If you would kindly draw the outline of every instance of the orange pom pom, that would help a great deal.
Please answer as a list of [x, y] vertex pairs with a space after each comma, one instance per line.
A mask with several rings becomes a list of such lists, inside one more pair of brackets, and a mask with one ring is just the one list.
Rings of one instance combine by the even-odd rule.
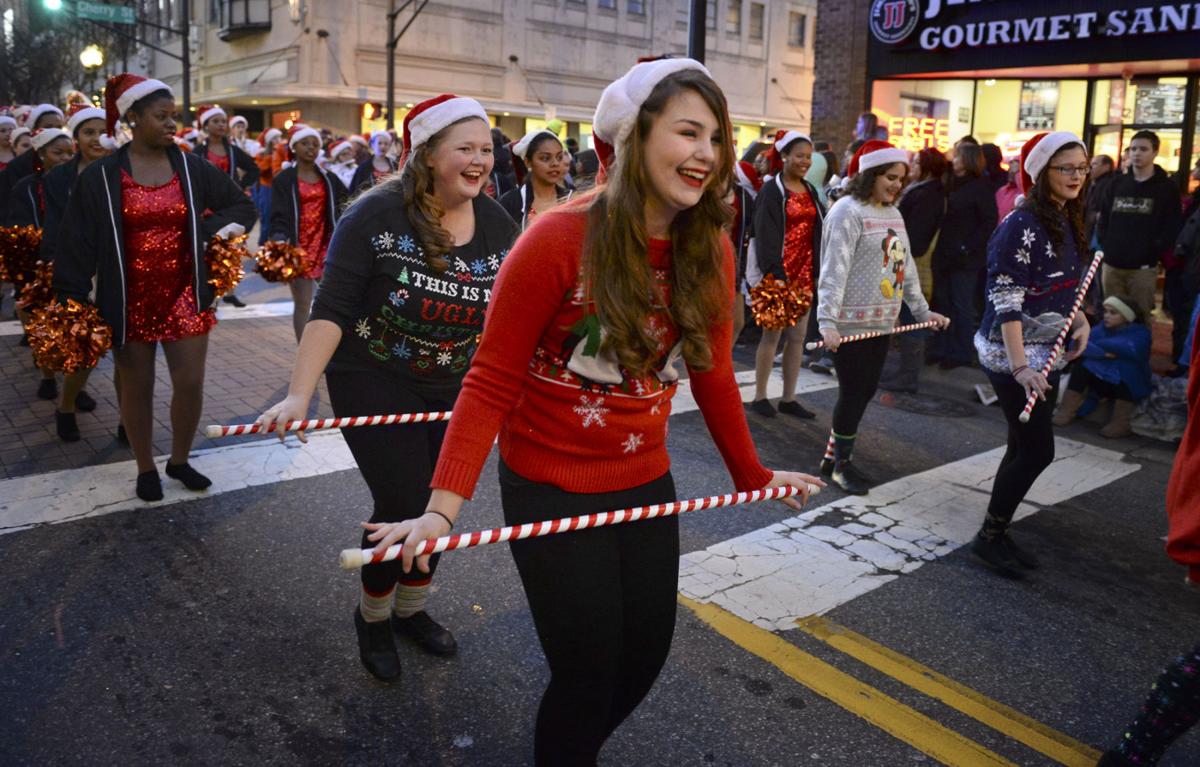
[[812, 298], [810, 293], [802, 293], [770, 275], [766, 275], [760, 283], [750, 291], [752, 314], [757, 324], [764, 330], [781, 330], [794, 326], [799, 319], [807, 313], [811, 305]]
[[263, 245], [256, 255], [256, 270], [269, 282], [287, 282], [304, 276], [309, 268], [307, 255], [303, 249], [281, 241], [272, 241]]
[[41, 230], [33, 226], [0, 227], [0, 281], [22, 284], [32, 279], [42, 236]]
[[112, 330], [93, 305], [80, 303], [71, 298], [65, 305], [55, 302], [33, 312], [26, 326], [26, 330], [35, 363], [38, 367], [69, 373], [93, 368], [112, 346]]
[[213, 237], [206, 249], [205, 257], [209, 273], [208, 284], [212, 286], [218, 298], [232, 292], [245, 275], [242, 265], [243, 259], [249, 256], [244, 244], [248, 237], [247, 233], [231, 238]]
[[26, 312], [31, 312], [52, 303], [55, 299], [52, 282], [53, 276], [53, 263], [49, 263], [39, 260], [34, 264], [33, 279], [22, 287], [17, 305]]

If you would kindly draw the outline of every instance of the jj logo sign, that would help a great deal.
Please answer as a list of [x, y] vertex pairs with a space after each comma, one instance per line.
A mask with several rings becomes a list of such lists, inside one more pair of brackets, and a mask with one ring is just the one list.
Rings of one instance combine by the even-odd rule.
[[871, 7], [870, 24], [872, 34], [880, 41], [889, 44], [895, 44], [903, 41], [909, 37], [915, 29], [920, 18], [920, 9], [918, 0], [874, 0]]

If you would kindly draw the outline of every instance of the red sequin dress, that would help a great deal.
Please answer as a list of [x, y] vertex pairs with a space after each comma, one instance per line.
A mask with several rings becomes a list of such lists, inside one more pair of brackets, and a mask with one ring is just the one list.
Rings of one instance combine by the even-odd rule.
[[388, 170], [380, 171], [372, 165], [372, 170], [373, 180], [375, 184], [379, 184], [389, 176], [391, 175], [392, 171]]
[[230, 158], [228, 154], [224, 155], [218, 155], [214, 153], [209, 149], [206, 154], [207, 160], [219, 168], [224, 174], [229, 174], [230, 170]]
[[216, 323], [215, 309], [209, 308], [200, 312], [193, 285], [194, 272], [188, 237], [188, 212], [178, 174], [160, 187], [138, 184], [127, 171], [121, 170], [122, 212], [126, 255], [127, 341], [138, 342], [173, 341], [208, 333]]
[[324, 179], [311, 183], [297, 177], [300, 198], [299, 247], [303, 248], [308, 257], [309, 267], [303, 276], [310, 279], [319, 280], [323, 274], [323, 270], [326, 253], [332, 232], [327, 230], [326, 221], [327, 191]]
[[811, 301], [813, 293], [813, 237], [817, 211], [810, 195], [787, 192], [785, 207], [786, 216], [782, 258], [789, 285], [798, 292], [801, 297]]

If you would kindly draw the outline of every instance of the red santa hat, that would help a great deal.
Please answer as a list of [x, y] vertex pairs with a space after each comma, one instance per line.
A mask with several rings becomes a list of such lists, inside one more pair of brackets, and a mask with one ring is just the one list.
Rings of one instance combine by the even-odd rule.
[[879, 140], [871, 140], [866, 142], [857, 150], [848, 167], [847, 179], [851, 178], [860, 172], [878, 167], [891, 165], [897, 163], [909, 164], [909, 156], [907, 152], [887, 142]]
[[261, 132], [258, 140], [264, 147], [272, 141], [282, 138], [282, 132], [277, 128], [272, 127]]
[[10, 137], [10, 142], [14, 147], [21, 136], [31, 133], [30, 129], [24, 126], [20, 126], [13, 131]]
[[218, 116], [223, 116], [227, 117], [227, 113], [220, 107], [216, 105], [200, 105], [197, 109], [197, 123], [200, 128], [203, 128], [206, 122], [213, 117]]
[[34, 150], [40, 150], [59, 138], [71, 139], [71, 134], [65, 130], [60, 128], [47, 128], [37, 130], [32, 133], [31, 138], [32, 145]]
[[14, 129], [18, 127], [17, 121], [14, 117], [7, 115], [0, 115], [0, 126], [7, 126]]
[[289, 134], [288, 145], [289, 149], [293, 149], [300, 140], [311, 137], [317, 139], [318, 145], [321, 143], [321, 137], [318, 131], [306, 125], [294, 125]]
[[352, 146], [349, 141], [343, 139], [339, 139], [330, 146], [328, 150], [328, 156], [331, 161], [335, 161], [339, 153], [343, 150]]
[[361, 135], [357, 134], [353, 134], [348, 137], [349, 142], [354, 145], [364, 147], [364, 148], [369, 147], [369, 141]]
[[782, 155], [789, 146], [799, 140], [807, 141], [811, 146], [813, 142], [809, 136], [799, 131], [781, 129], [776, 132], [775, 139], [766, 151], [769, 173], [776, 175], [781, 172], [783, 168]]
[[1073, 143], [1083, 146], [1081, 139], [1069, 131], [1057, 131], [1049, 133], [1040, 133], [1034, 136], [1023, 145], [1020, 153], [1021, 167], [1021, 190], [1025, 195], [1032, 189], [1053, 155], [1064, 147]]
[[96, 119], [105, 120], [105, 111], [86, 104], [72, 104], [68, 109], [67, 130], [73, 138], [79, 127], [85, 122], [89, 120]]
[[163, 89], [174, 96], [172, 90], [164, 83], [158, 80], [144, 77], [130, 73], [123, 73], [112, 77], [107, 82], [105, 92], [106, 114], [106, 132], [113, 136], [117, 121], [140, 99]]
[[46, 103], [33, 106], [27, 116], [25, 122], [31, 129], [35, 129], [39, 119], [46, 114], [57, 114], [60, 118], [64, 118], [63, 112], [57, 107], [51, 104]]
[[687, 70], [696, 70], [711, 78], [711, 73], [699, 62], [691, 58], [675, 57], [640, 61], [618, 79], [605, 88], [597, 105], [593, 120], [593, 137], [596, 151], [602, 165], [606, 167], [611, 164], [616, 148], [622, 145], [631, 133], [643, 104], [660, 82], [670, 75]]
[[229, 125], [232, 129], [232, 127], [237, 124], [241, 124], [244, 126], [248, 126], [248, 120], [243, 116], [239, 115], [235, 115], [229, 119]]
[[559, 142], [558, 135], [552, 131], [543, 128], [528, 132], [520, 139], [511, 145], [511, 149], [514, 155], [515, 155], [524, 161], [528, 162], [528, 152], [540, 136], [548, 136]]
[[12, 111], [12, 115], [17, 119], [19, 126], [23, 126], [26, 124], [28, 116], [33, 107], [29, 105], [17, 105]]
[[476, 117], [490, 124], [486, 111], [476, 100], [466, 97], [459, 97], [452, 94], [443, 94], [436, 97], [420, 102], [409, 111], [403, 122], [403, 141], [406, 160], [413, 150], [425, 143], [433, 136], [445, 128], [463, 119]]
[[752, 195], [756, 195], [761, 188], [763, 182], [756, 169], [751, 162], [740, 161], [734, 165], [735, 175], [739, 184], [748, 189]]

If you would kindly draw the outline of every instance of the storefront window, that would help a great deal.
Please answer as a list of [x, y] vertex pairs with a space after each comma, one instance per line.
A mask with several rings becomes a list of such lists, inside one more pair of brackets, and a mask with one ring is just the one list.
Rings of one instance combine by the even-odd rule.
[[971, 132], [974, 80], [906, 80], [902, 81], [876, 81], [873, 86], [872, 111], [879, 117], [879, 124], [887, 130], [889, 142], [907, 150], [917, 151], [927, 146], [933, 146], [945, 151], [956, 141]]
[[1183, 143], [1184, 107], [1186, 101], [1187, 77], [1146, 77], [1127, 81], [1122, 79], [1100, 80], [1093, 84], [1093, 104], [1091, 118], [1093, 131], [1092, 150], [1095, 154], [1107, 154], [1119, 163], [1122, 153], [1138, 130], [1152, 130], [1158, 135], [1161, 145], [1156, 163], [1169, 173], [1174, 173], [1187, 164], [1181, 156]]
[[1087, 81], [1069, 80], [989, 80], [976, 81], [976, 111], [973, 134], [981, 143], [996, 143], [1006, 157], [1018, 155], [1022, 146], [1029, 138], [1043, 131], [1065, 130], [1081, 135], [1084, 129]]

